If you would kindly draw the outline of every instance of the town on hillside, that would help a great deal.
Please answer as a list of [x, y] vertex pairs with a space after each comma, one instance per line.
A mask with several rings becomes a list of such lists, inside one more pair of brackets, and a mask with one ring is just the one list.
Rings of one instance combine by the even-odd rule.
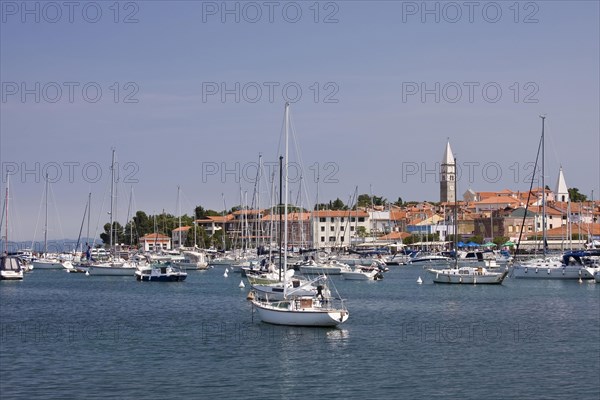
[[[508, 189], [496, 191], [476, 191], [468, 188], [462, 195], [462, 199], [457, 199], [455, 159], [448, 141], [440, 167], [440, 202], [388, 202], [379, 196], [359, 195], [354, 206], [345, 205], [339, 198], [327, 204], [318, 204], [312, 211], [289, 205], [288, 222], [288, 243], [295, 248], [344, 248], [386, 246], [396, 250], [404, 245], [449, 248], [455, 240], [489, 247], [510, 248], [518, 242], [523, 250], [540, 248], [543, 228], [545, 224], [548, 249], [584, 248], [600, 241], [600, 201], [589, 200], [575, 188], [568, 189], [561, 167], [554, 189], [537, 187], [529, 191], [515, 191]], [[179, 223], [176, 217], [162, 215], [162, 222], [153, 224], [145, 213], [139, 212], [123, 230], [121, 242], [142, 248], [146, 251], [196, 246], [218, 249], [268, 247], [276, 244], [279, 230], [283, 229], [281, 206], [265, 209], [235, 208], [228, 212], [219, 213], [205, 210], [198, 206], [194, 217], [184, 216]]]

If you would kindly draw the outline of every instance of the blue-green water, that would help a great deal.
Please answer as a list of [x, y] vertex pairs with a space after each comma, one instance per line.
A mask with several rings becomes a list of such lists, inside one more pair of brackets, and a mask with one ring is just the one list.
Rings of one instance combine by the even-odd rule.
[[[245, 299], [247, 291], [238, 288], [241, 276], [230, 273], [226, 279], [220, 267], [202, 272], [192, 271], [184, 283], [136, 282], [133, 277], [91, 277], [59, 271], [34, 271], [21, 282], [0, 282], [0, 399], [137, 398], [151, 399], [182, 398], [251, 398], [272, 399], [299, 398], [482, 399], [600, 399], [600, 285], [592, 282], [508, 280], [501, 286], [434, 285], [421, 268], [394, 266], [381, 282], [334, 281], [342, 296], [348, 299], [350, 321], [336, 329], [294, 328], [261, 324]], [[418, 275], [424, 279], [424, 285], [416, 285]]]

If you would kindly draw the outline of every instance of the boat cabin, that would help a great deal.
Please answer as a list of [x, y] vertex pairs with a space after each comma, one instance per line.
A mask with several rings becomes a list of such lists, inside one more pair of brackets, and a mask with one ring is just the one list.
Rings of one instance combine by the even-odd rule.
[[4, 256], [0, 258], [0, 279], [10, 280], [11, 279], [23, 279], [23, 275], [22, 260], [15, 256]]

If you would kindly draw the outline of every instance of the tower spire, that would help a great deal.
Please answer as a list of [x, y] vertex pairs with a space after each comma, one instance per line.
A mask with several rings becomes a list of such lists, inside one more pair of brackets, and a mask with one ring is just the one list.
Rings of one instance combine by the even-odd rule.
[[440, 202], [455, 202], [456, 198], [455, 192], [456, 170], [455, 159], [450, 144], [449, 137], [448, 139], [440, 168]]
[[568, 187], [567, 187], [563, 172], [562, 166], [561, 164], [559, 171], [556, 187], [555, 196], [556, 200], [562, 202], [568, 202], [569, 198]]

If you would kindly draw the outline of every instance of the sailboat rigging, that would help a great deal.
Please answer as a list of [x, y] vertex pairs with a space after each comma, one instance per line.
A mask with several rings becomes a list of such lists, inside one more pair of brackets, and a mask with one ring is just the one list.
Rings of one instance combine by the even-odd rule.
[[[546, 226], [546, 198], [545, 173], [545, 161], [544, 157], [545, 149], [545, 115], [541, 115], [542, 125], [542, 131], [537, 153], [534, 174], [537, 169], [537, 161], [541, 154], [541, 175], [542, 189], [541, 201], [542, 215], [541, 219], [542, 231], [542, 258], [525, 261], [517, 262], [513, 265], [511, 277], [522, 279], [593, 279], [595, 273], [600, 272], [600, 267], [595, 267], [588, 262], [589, 258], [598, 255], [591, 251], [568, 251], [563, 253], [562, 257], [549, 257], [547, 252], [548, 248]], [[518, 255], [526, 217], [527, 217], [534, 178], [533, 176], [522, 222], [515, 256]]]
[[[288, 287], [287, 282], [288, 276], [287, 272], [288, 234], [288, 159], [289, 113], [289, 103], [286, 103], [284, 112], [285, 130], [285, 150], [284, 155], [280, 156], [281, 166], [284, 172], [283, 176], [280, 180], [282, 183], [280, 191], [280, 203], [282, 191], [284, 192], [283, 209], [283, 247], [282, 259], [283, 277], [283, 300], [259, 299], [252, 295], [250, 296], [252, 304], [263, 322], [280, 325], [301, 326], [336, 326], [346, 321], [350, 315], [342, 299], [335, 299], [327, 295], [324, 291], [327, 280], [327, 276], [320, 276], [312, 281], [312, 283], [320, 283], [317, 287], [317, 293], [313, 296], [298, 295], [295, 291], [299, 288]], [[341, 300], [339, 305], [335, 304], [335, 300]], [[285, 168], [283, 168], [283, 160], [285, 160]]]
[[8, 173], [7, 175], [7, 182], [5, 190], [4, 213], [3, 218], [4, 222], [5, 234], [3, 238], [4, 248], [2, 255], [0, 258], [0, 280], [23, 280], [23, 270], [25, 262], [16, 256], [8, 256], [8, 236], [9, 232], [8, 227], [9, 187]]
[[[458, 260], [458, 213], [457, 180], [454, 180], [454, 206], [453, 215], [454, 233], [453, 237], [454, 247], [454, 258], [452, 267], [441, 269], [430, 268], [427, 271], [433, 275], [433, 283], [439, 283], [462, 284], [501, 284], [509, 272], [506, 270], [500, 272], [490, 271], [484, 267], [464, 266], [459, 267]], [[458, 165], [456, 157], [454, 159], [454, 169]]]

